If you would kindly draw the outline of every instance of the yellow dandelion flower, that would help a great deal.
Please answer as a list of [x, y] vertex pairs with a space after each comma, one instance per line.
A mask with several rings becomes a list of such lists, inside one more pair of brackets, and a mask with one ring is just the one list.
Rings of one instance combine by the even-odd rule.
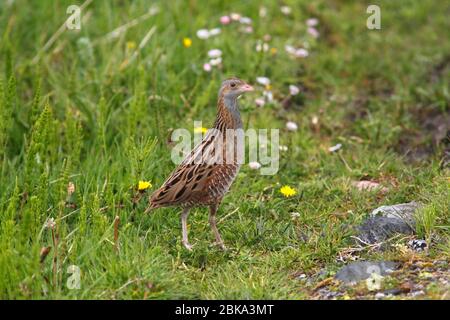
[[152, 187], [152, 184], [150, 182], [146, 181], [139, 181], [138, 185], [138, 189], [139, 191], [143, 191], [147, 189]]
[[128, 41], [126, 44], [126, 46], [128, 50], [132, 50], [136, 48], [136, 42], [132, 41]]
[[269, 91], [273, 88], [272, 87], [270, 84], [267, 84], [265, 87], [266, 90]]
[[190, 38], [186, 37], [184, 38], [183, 39], [183, 45], [186, 49], [187, 48], [191, 47], [192, 44], [192, 40]]
[[275, 55], [277, 52], [277, 48], [273, 47], [270, 49], [270, 53], [273, 55]]
[[206, 133], [208, 129], [204, 127], [198, 127], [194, 128], [194, 133], [202, 133], [202, 134]]
[[295, 195], [298, 192], [295, 189], [289, 186], [286, 185], [281, 188], [280, 187], [280, 192], [286, 197], [290, 197]]

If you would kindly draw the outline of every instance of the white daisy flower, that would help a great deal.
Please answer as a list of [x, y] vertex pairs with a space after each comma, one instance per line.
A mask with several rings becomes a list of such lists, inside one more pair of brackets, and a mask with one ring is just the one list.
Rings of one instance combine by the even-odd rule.
[[264, 86], [266, 86], [270, 84], [270, 79], [266, 77], [257, 77], [256, 79], [258, 83]]
[[262, 52], [267, 52], [269, 49], [269, 45], [267, 43], [263, 43], [260, 41], [258, 41], [256, 47], [256, 51], [259, 52], [264, 51]]
[[243, 24], [251, 24], [252, 22], [252, 20], [248, 17], [241, 17], [239, 20], [240, 23]]
[[292, 11], [290, 7], [288, 6], [283, 6], [280, 8], [281, 12], [285, 15], [287, 15], [291, 14]]
[[219, 28], [215, 28], [210, 30], [209, 31], [209, 35], [211, 36], [215, 36], [220, 34], [221, 33], [221, 29]]
[[49, 218], [45, 223], [45, 228], [52, 229], [54, 229], [56, 227], [56, 223], [54, 219], [55, 218]]
[[260, 107], [264, 106], [265, 105], [265, 101], [264, 96], [263, 98], [259, 98], [255, 99], [255, 104]]
[[308, 50], [307, 50], [303, 48], [296, 48], [290, 45], [285, 45], [285, 48], [286, 52], [296, 57], [301, 57], [299, 58], [307, 57], [309, 54]]
[[223, 58], [219, 57], [215, 59], [212, 59], [208, 62], [212, 65], [210, 66], [217, 66], [221, 64], [222, 63], [222, 59]]
[[239, 21], [241, 17], [242, 16], [238, 13], [231, 13], [230, 16], [231, 20], [235, 21]]
[[198, 30], [196, 34], [199, 39], [203, 39], [204, 40], [209, 38], [210, 37], [210, 33], [209, 30], [205, 29], [201, 29], [199, 30]]
[[241, 32], [246, 33], [248, 34], [253, 33], [253, 27], [249, 25], [248, 25], [244, 27], [239, 29]]
[[290, 54], [293, 54], [294, 55], [296, 51], [296, 48], [292, 47], [294, 46], [289, 45], [285, 45], [285, 51]]
[[320, 34], [319, 35], [319, 31], [316, 28], [312, 27], [308, 27], [307, 32], [314, 38], [318, 38]]
[[259, 10], [259, 15], [262, 19], [263, 18], [267, 16], [267, 8], [263, 6], [261, 6]]
[[213, 69], [212, 68], [211, 64], [207, 63], [206, 62], [203, 66], [203, 70], [207, 72], [209, 72]]
[[264, 90], [266, 91], [263, 91], [263, 95], [269, 103], [273, 102], [274, 98], [273, 100], [273, 95], [272, 91], [268, 90]]
[[213, 49], [208, 51], [208, 56], [211, 58], [216, 58], [221, 57], [222, 53], [223, 52], [219, 49]]
[[300, 91], [300, 90], [297, 86], [293, 85], [289, 85], [289, 90], [291, 95], [293, 96], [297, 95]]
[[298, 129], [298, 127], [296, 123], [292, 121], [288, 121], [286, 124], [286, 129], [289, 131], [297, 131]]
[[309, 53], [306, 49], [300, 48], [295, 51], [295, 56], [298, 57], [302, 57], [300, 58], [306, 57], [310, 54]]
[[312, 27], [317, 26], [319, 22], [317, 18], [310, 18], [306, 20], [306, 22], [307, 26]]
[[222, 16], [220, 19], [220, 23], [224, 25], [226, 25], [230, 23], [231, 22], [231, 18], [228, 16]]
[[290, 214], [293, 219], [300, 217], [300, 213], [296, 212], [291, 212]]
[[261, 168], [261, 164], [260, 163], [255, 161], [256, 162], [250, 162], [249, 165], [250, 169], [255, 170], [257, 170]]
[[336, 144], [335, 146], [329, 147], [328, 151], [329, 150], [331, 152], [335, 152], [341, 149], [342, 148], [342, 144], [340, 143]]

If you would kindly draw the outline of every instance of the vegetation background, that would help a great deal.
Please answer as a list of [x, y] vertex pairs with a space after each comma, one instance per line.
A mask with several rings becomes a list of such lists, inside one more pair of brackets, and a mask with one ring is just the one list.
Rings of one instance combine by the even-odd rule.
[[[331, 277], [344, 263], [353, 259], [391, 259], [405, 263], [420, 261], [430, 275], [434, 261], [444, 261], [447, 271], [450, 251], [449, 177], [446, 157], [449, 104], [450, 28], [446, 1], [376, 1], [381, 9], [381, 30], [369, 30], [366, 26], [368, 1], [118, 1], [93, 1], [82, 10], [81, 30], [58, 30], [67, 18], [66, 7], [83, 2], [74, 0], [46, 1], [9, 0], [0, 2], [0, 297], [4, 299], [290, 299], [323, 298], [317, 288], [326, 287], [338, 298], [375, 297], [365, 286], [347, 287], [334, 282]], [[208, 225], [206, 209], [192, 212], [188, 229], [196, 250], [188, 252], [181, 246], [178, 208], [160, 209], [149, 215], [144, 214], [148, 196], [172, 170], [170, 133], [173, 128], [192, 128], [193, 120], [202, 120], [206, 126], [214, 122], [217, 91], [222, 80], [231, 74], [256, 84], [256, 77], [268, 76], [274, 101], [259, 108], [254, 101], [264, 89], [260, 84], [256, 93], [241, 99], [242, 113], [247, 128], [281, 128], [281, 142], [288, 150], [281, 153], [280, 171], [275, 176], [262, 176], [245, 164], [219, 211], [219, 228], [229, 249], [226, 253], [210, 245], [213, 238]], [[408, 238], [396, 238], [396, 245], [385, 251], [361, 250], [348, 256], [356, 226], [377, 206], [413, 201], [424, 203], [416, 229], [418, 239], [425, 239], [430, 248], [421, 254], [407, 249]], [[449, 298], [449, 287], [422, 272], [389, 277], [382, 289], [398, 287], [406, 278], [423, 285], [422, 298]], [[208, 72], [203, 70], [209, 49], [222, 49], [222, 64]], [[234, 12], [252, 19], [251, 28], [237, 21], [221, 27], [219, 18]], [[367, 179], [384, 187], [373, 190], [358, 190], [351, 182]], [[204, 40], [195, 35], [199, 29], [221, 28], [221, 34]], [[296, 58], [286, 52], [285, 45], [306, 48], [308, 57]], [[319, 38], [307, 30], [306, 20], [317, 17]], [[80, 289], [70, 289], [74, 274], [73, 264], [80, 270]], [[279, 190], [285, 184], [298, 191], [294, 197], [284, 197]], [[153, 187], [138, 191], [138, 181], [150, 181]], [[287, 120], [298, 123], [298, 131], [285, 130]], [[256, 51], [258, 40], [267, 42], [268, 51]], [[289, 84], [300, 88], [300, 94], [289, 96]], [[339, 143], [343, 146], [335, 153], [327, 149]], [[148, 15], [150, 8], [160, 9]]]

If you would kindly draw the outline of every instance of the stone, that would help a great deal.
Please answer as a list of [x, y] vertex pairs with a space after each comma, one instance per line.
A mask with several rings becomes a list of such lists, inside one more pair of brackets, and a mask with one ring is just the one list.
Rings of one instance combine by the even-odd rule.
[[335, 276], [336, 279], [344, 282], [345, 283], [355, 283], [369, 278], [373, 272], [379, 275], [384, 276], [390, 273], [396, 269], [398, 265], [396, 262], [390, 261], [356, 261], [358, 262], [353, 262], [343, 267], [339, 270]]
[[408, 246], [413, 250], [419, 252], [426, 250], [427, 244], [425, 240], [419, 240], [415, 239], [408, 242]]
[[417, 209], [420, 208], [420, 204], [414, 201], [412, 202], [388, 206], [382, 206], [372, 211], [369, 218], [358, 227], [358, 238], [365, 244], [373, 244], [386, 241], [393, 236], [399, 233], [404, 234], [414, 234], [415, 230], [415, 218], [414, 216]]
[[404, 292], [403, 291], [403, 290], [399, 288], [392, 288], [394, 289], [389, 289], [384, 291], [384, 294], [389, 296], [390, 295], [394, 295], [392, 296], [399, 295]]
[[375, 299], [381, 299], [385, 297], [385, 294], [381, 292], [379, 292], [375, 294]]

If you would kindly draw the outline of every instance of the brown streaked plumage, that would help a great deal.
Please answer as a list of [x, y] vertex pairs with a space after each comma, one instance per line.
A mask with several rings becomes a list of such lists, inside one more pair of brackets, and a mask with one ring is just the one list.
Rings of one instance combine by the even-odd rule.
[[[222, 249], [226, 249], [216, 225], [216, 215], [217, 209], [238, 173], [240, 166], [236, 153], [238, 141], [236, 137], [227, 136], [227, 129], [237, 130], [242, 128], [242, 123], [237, 103], [237, 99], [240, 95], [254, 89], [249, 85], [238, 78], [231, 78], [223, 82], [219, 91], [217, 116], [213, 128], [207, 132], [203, 139], [170, 175], [161, 187], [152, 194], [149, 200], [150, 204], [149, 209], [170, 206], [179, 206], [183, 208], [181, 215], [182, 229], [182, 243], [189, 251], [193, 247], [188, 243], [187, 228], [187, 218], [191, 207], [208, 206], [210, 209], [209, 222], [215, 236], [217, 243]], [[230, 158], [226, 151], [229, 146], [235, 151]]]

